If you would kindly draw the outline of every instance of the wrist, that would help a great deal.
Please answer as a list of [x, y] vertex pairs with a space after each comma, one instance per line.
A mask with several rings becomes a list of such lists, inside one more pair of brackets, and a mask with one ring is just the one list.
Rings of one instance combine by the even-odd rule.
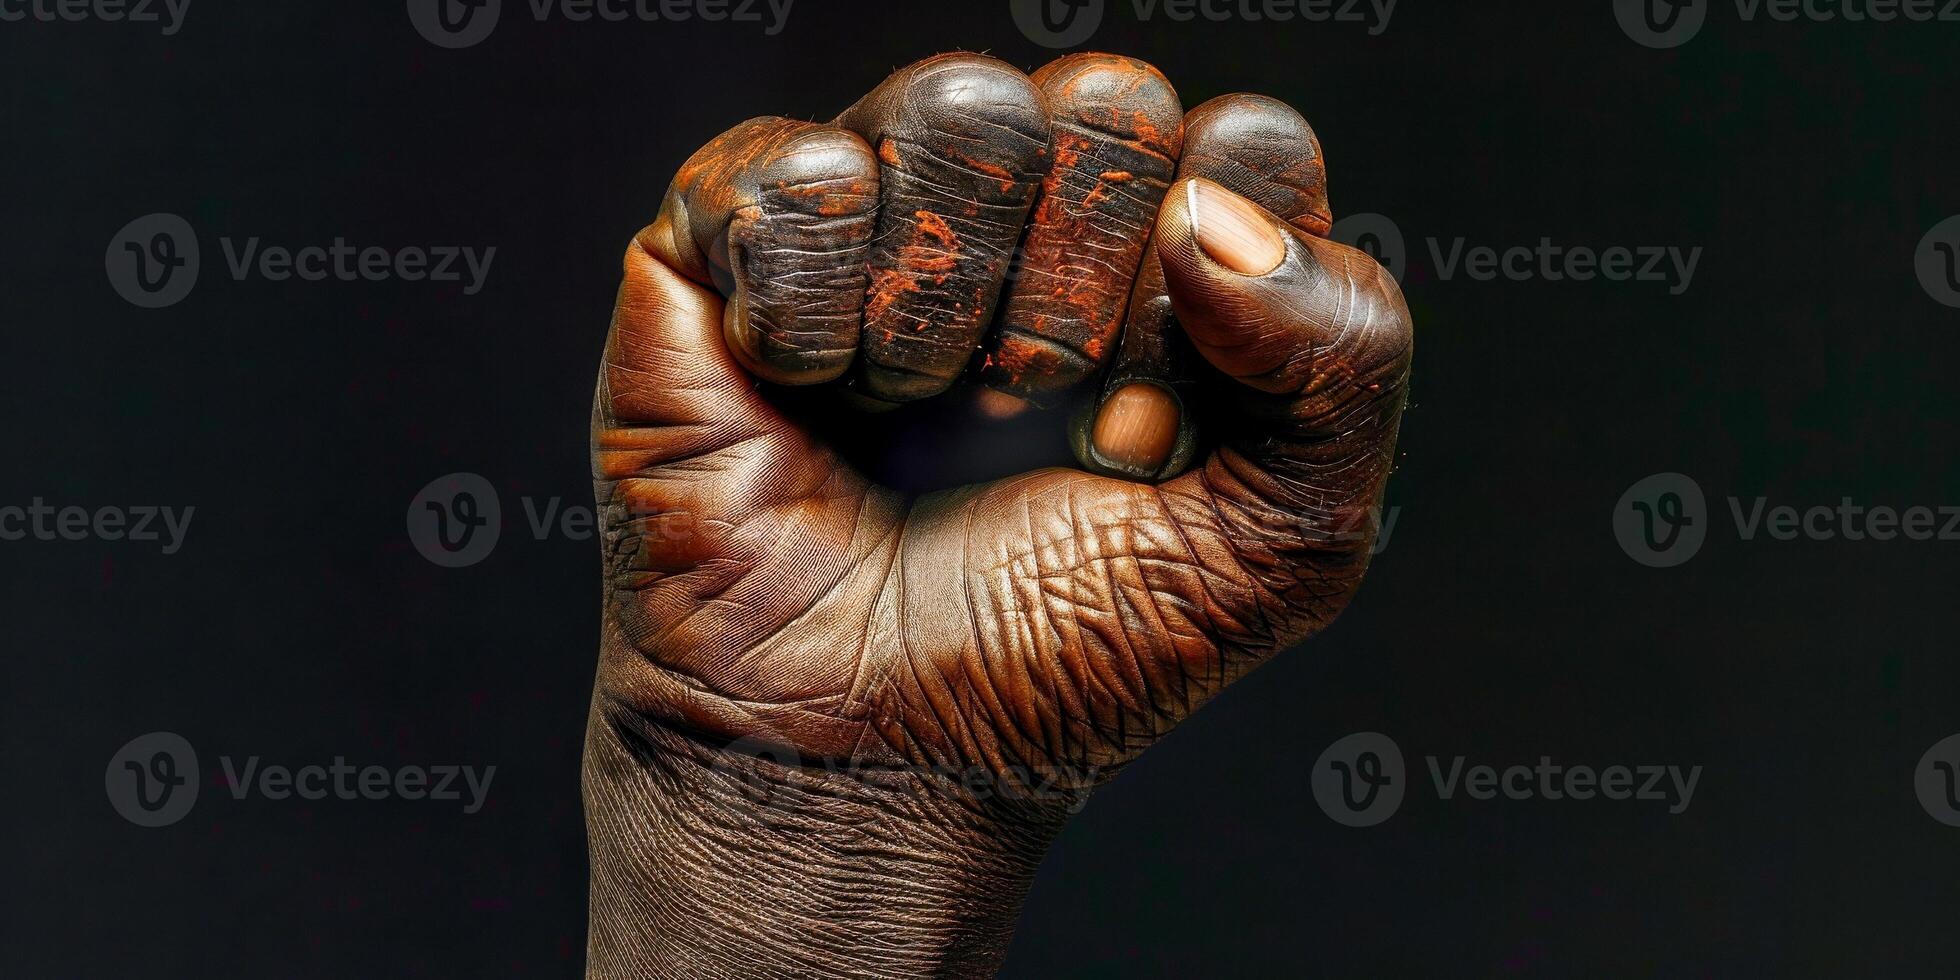
[[1066, 817], [1083, 801], [1081, 791], [1030, 792], [912, 768], [857, 768], [799, 759], [787, 751], [701, 740], [617, 707], [596, 708], [586, 743], [585, 790], [593, 882], [589, 976], [758, 977], [788, 976], [943, 977], [993, 976], [1037, 864]]

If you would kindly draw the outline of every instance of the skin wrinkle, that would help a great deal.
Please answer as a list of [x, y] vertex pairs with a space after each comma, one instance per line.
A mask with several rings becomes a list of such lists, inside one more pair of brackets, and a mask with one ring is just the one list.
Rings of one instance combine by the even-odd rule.
[[[1003, 698], [995, 685], [989, 672], [981, 671], [975, 678], [981, 682], [978, 692], [990, 715], [1014, 727], [1016, 734], [1031, 742], [1039, 742], [1030, 736], [1023, 724], [1023, 719], [1008, 708], [1009, 700], [1025, 700]], [[961, 601], [966, 611], [971, 650], [983, 658], [987, 645], [971, 594], [969, 577], [965, 574], [956, 575], [961, 587]], [[969, 499], [963, 507], [963, 518], [959, 537], [961, 552], [958, 567], [966, 568], [972, 548], [972, 531], [976, 500]], [[996, 765], [1005, 768], [1005, 757], [994, 761]], [[1017, 759], [1018, 764], [1025, 759]]]
[[[1084, 656], [1088, 678], [1094, 679], [1101, 690], [1115, 700], [1120, 701], [1124, 711], [1139, 711], [1142, 707], [1128, 688], [1128, 678], [1107, 676], [1096, 667], [1118, 668], [1118, 659], [1100, 632], [1091, 625], [1086, 632], [1097, 639], [1101, 648], [1101, 657]], [[1091, 555], [1084, 556], [1080, 564], [1080, 571], [1101, 571], [1103, 580], [1109, 587], [1107, 594], [1114, 600], [1120, 593], [1109, 570], [1110, 556], [1099, 527], [1093, 522], [1082, 519], [1077, 510], [1077, 499], [1071, 488], [1068, 498], [1072, 525], [1089, 533], [1076, 536], [1092, 543]], [[1072, 573], [1070, 577], [1071, 593], [1071, 615], [1079, 633], [1083, 632], [1082, 611], [1094, 608], [1093, 604], [1084, 600], [1085, 593], [1079, 588], [1081, 576]], [[1122, 712], [1118, 712], [1118, 737], [1120, 745]], [[1086, 639], [1082, 644], [1086, 655], [1090, 649]], [[1101, 597], [1098, 593], [1090, 592], [1086, 595]]]

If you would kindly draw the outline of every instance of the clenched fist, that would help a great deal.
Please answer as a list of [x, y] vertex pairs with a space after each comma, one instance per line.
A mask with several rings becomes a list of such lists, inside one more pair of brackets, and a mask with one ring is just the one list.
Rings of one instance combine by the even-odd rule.
[[[1042, 850], [1087, 792], [1249, 668], [1328, 625], [1354, 594], [1367, 564], [1407, 386], [1412, 344], [1408, 313], [1393, 281], [1368, 255], [1330, 241], [1323, 160], [1313, 132], [1291, 108], [1259, 96], [1226, 96], [1185, 114], [1169, 82], [1151, 66], [1113, 55], [1072, 54], [1028, 76], [993, 58], [956, 53], [905, 67], [828, 125], [761, 117], [734, 127], [689, 159], [628, 253], [593, 410], [593, 467], [604, 525], [604, 631], [584, 777], [593, 871], [591, 973], [603, 976], [983, 976], [994, 970]], [[911, 417], [939, 426], [930, 448], [960, 457], [1045, 426], [1080, 462], [922, 494], [877, 473], [917, 471], [918, 441], [886, 442]]]

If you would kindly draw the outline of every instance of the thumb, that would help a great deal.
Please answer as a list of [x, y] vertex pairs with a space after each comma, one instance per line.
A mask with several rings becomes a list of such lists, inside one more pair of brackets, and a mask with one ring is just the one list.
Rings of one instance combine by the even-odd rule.
[[1236, 535], [1260, 540], [1285, 564], [1321, 564], [1343, 558], [1363, 560], [1372, 544], [1380, 499], [1391, 467], [1414, 343], [1407, 308], [1392, 277], [1366, 252], [1298, 232], [1243, 197], [1205, 179], [1192, 179], [1173, 188], [1160, 212], [1156, 235], [1172, 309], [1198, 353], [1225, 376], [1243, 416], [1218, 426], [1224, 442], [1202, 470], [1185, 475], [1226, 512], [1244, 516]]
[[1409, 314], [1395, 281], [1370, 255], [1339, 243], [1304, 235], [1238, 194], [1202, 178], [1182, 182], [1162, 208], [1156, 233], [1173, 309], [1196, 349], [1216, 368], [1256, 391], [1294, 399], [1292, 421], [1333, 433], [1347, 408], [1399, 399], [1408, 373], [1412, 343]]

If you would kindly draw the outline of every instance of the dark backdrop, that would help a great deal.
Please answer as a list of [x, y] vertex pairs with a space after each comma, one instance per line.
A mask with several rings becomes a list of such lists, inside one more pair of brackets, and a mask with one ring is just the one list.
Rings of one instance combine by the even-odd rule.
[[[1331, 631], [1228, 692], [1095, 798], [1044, 864], [1007, 966], [1007, 976], [1940, 976], [1954, 969], [1960, 837], [1914, 795], [1923, 752], [1959, 729], [1951, 541], [1744, 540], [1727, 504], [1956, 505], [1954, 365], [1960, 319], [1914, 276], [1921, 236], [1956, 211], [1960, 24], [1745, 21], [1721, 2], [1691, 43], [1659, 51], [1630, 41], [1607, 3], [1403, 3], [1379, 35], [1358, 23], [1140, 22], [1129, 0], [1114, 0], [1090, 46], [1152, 60], [1193, 104], [1234, 89], [1270, 93], [1301, 107], [1326, 143], [1336, 211], [1389, 214], [1409, 243], [1405, 288], [1419, 328], [1416, 384], [1391, 492], [1394, 530], [1356, 604]], [[1030, 70], [1054, 55], [1019, 32], [1005, 4], [797, 2], [780, 34], [757, 24], [538, 22], [515, 0], [482, 44], [448, 51], [420, 37], [400, 4], [196, 2], [175, 35], [129, 23], [0, 23], [5, 465], [0, 504], [196, 507], [181, 551], [133, 541], [4, 541], [5, 973], [30, 976], [568, 976], [581, 970], [586, 900], [577, 771], [599, 610], [594, 542], [530, 533], [521, 501], [587, 503], [587, 410], [623, 243], [654, 213], [668, 175], [696, 145], [750, 114], [827, 118], [902, 63], [951, 48], [986, 50]], [[497, 247], [482, 291], [437, 283], [231, 280], [218, 239]], [[218, 759], [497, 766], [482, 812], [431, 801], [233, 800]], [[1692, 803], [1439, 798], [1426, 767], [1439, 762], [1704, 766]], [[1470, 245], [1705, 248], [1688, 290], [1654, 282], [1478, 281], [1433, 259], [1460, 236]], [[159, 310], [124, 303], [105, 276], [105, 248], [128, 221], [156, 211], [181, 215], [201, 240], [203, 273], [186, 300]], [[503, 500], [503, 539], [479, 564], [437, 568], [410, 545], [403, 514], [424, 484], [458, 470], [482, 475]], [[1345, 828], [1318, 807], [1309, 774], [1329, 743], [1361, 730], [1388, 734], [1407, 756], [1407, 800], [1379, 827]], [[105, 765], [132, 738], [154, 730], [182, 734], [203, 764], [197, 806], [167, 828], [133, 826], [105, 798]], [[1635, 562], [1613, 530], [1628, 487], [1665, 471], [1686, 474], [1706, 493], [1701, 552], [1674, 568]]]

